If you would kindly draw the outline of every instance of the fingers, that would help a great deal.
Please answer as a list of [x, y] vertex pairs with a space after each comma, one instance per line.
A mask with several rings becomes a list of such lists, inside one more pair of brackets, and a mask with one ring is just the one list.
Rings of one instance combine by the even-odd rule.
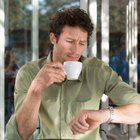
[[75, 135], [82, 133], [83, 135], [87, 130], [88, 132], [88, 125], [85, 126], [83, 125], [79, 122], [74, 122], [76, 123], [71, 123], [70, 126], [73, 133]]
[[62, 64], [57, 62], [52, 62], [54, 63], [44, 65], [45, 70], [47, 75], [53, 78], [55, 83], [56, 82], [59, 81], [57, 82], [61, 81], [60, 82], [64, 80], [65, 79], [65, 75], [64, 68]]
[[91, 110], [93, 111], [87, 110], [82, 110], [81, 112], [76, 115], [74, 119], [70, 122], [70, 126], [71, 130], [73, 133], [75, 135], [87, 132], [87, 131], [97, 129], [95, 128], [99, 127], [100, 123], [99, 118], [97, 114], [100, 114], [96, 112], [98, 111]]
[[64, 81], [65, 80], [65, 76], [61, 75], [61, 73], [54, 72], [51, 72], [46, 76], [46, 80], [51, 83], [55, 83], [53, 82], [59, 83]]
[[85, 114], [82, 112], [81, 112], [74, 118], [76, 119], [73, 119], [70, 123], [70, 127], [74, 135], [81, 134], [79, 133], [84, 133], [89, 130], [89, 125], [86, 121], [86, 114]]
[[41, 83], [43, 87], [47, 87], [56, 82], [56, 83], [60, 83], [64, 81], [65, 80], [65, 76], [64, 69], [62, 64], [58, 62], [51, 62], [53, 63], [46, 64], [43, 66], [35, 78], [35, 79]]
[[46, 65], [49, 65], [55, 68], [59, 68], [64, 70], [64, 68], [62, 64], [58, 62], [53, 62], [49, 64]]

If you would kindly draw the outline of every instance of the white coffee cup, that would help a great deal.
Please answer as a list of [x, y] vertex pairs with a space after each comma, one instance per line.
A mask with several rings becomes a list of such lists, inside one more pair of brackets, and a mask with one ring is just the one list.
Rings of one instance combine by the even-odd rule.
[[79, 76], [81, 72], [82, 68], [82, 63], [78, 61], [65, 61], [64, 63], [64, 67], [66, 75], [68, 80], [74, 80], [78, 79]]

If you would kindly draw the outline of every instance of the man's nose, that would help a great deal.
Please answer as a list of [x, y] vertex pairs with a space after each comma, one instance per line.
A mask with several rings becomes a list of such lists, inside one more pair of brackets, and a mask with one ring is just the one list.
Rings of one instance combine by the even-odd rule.
[[72, 53], [73, 52], [77, 52], [77, 50], [79, 46], [79, 44], [77, 43], [73, 43], [72, 47], [71, 48]]

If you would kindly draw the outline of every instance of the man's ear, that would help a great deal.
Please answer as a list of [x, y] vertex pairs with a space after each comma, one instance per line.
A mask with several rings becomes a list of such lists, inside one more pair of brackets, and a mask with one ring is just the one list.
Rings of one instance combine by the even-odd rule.
[[50, 33], [49, 37], [50, 35], [50, 42], [53, 44], [57, 43], [56, 42], [56, 38], [54, 34], [55, 33]]

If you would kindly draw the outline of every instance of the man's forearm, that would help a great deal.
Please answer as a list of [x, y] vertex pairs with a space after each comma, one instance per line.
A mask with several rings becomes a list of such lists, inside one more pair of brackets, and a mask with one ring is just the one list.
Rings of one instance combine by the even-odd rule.
[[113, 123], [119, 123], [132, 124], [139, 123], [140, 121], [140, 104], [128, 104], [130, 105], [126, 105], [118, 107], [114, 107], [113, 110], [108, 109], [94, 110], [83, 110], [78, 113], [71, 121], [69, 124], [72, 132], [75, 135], [81, 134], [82, 133], [86, 133], [84, 132], [91, 130], [95, 130], [98, 126], [99, 128], [100, 124], [105, 123], [109, 121], [111, 121]]
[[113, 116], [112, 123], [119, 123], [132, 124], [139, 123], [140, 121], [140, 104], [128, 104], [130, 105], [119, 106], [121, 107], [116, 107], [114, 108], [114, 112]]
[[41, 101], [42, 93], [41, 94], [42, 90], [41, 87], [37, 86], [33, 83], [32, 84], [22, 104], [18, 111], [17, 110], [16, 117], [16, 121], [19, 134], [23, 140], [27, 140], [31, 136], [37, 125], [38, 115], [40, 105]]

